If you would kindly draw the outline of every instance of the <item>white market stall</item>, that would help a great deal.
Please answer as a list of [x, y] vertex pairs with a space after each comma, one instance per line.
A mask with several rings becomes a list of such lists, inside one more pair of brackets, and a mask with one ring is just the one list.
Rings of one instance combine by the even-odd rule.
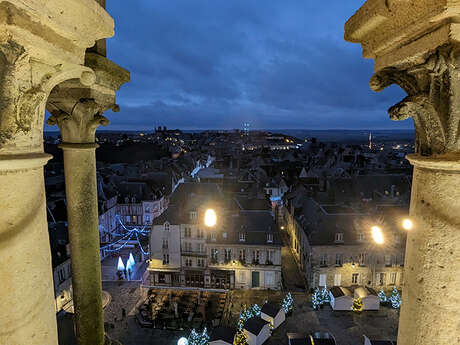
[[376, 292], [372, 288], [366, 287], [359, 287], [355, 289], [354, 294], [354, 298], [361, 298], [361, 299], [363, 303], [363, 310], [379, 310], [380, 306], [380, 300]]
[[334, 311], [351, 311], [353, 303], [353, 296], [351, 292], [347, 289], [343, 287], [335, 286], [330, 289], [329, 293], [330, 297], [330, 305]]

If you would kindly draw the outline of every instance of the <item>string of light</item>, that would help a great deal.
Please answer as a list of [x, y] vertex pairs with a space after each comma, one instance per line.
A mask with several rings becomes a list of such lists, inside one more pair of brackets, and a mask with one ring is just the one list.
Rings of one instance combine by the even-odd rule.
[[[122, 234], [118, 233], [114, 233], [106, 229], [102, 224], [100, 225], [106, 233], [110, 233], [109, 234], [117, 237], [121, 235], [123, 236], [116, 241], [100, 247], [100, 249], [109, 252], [118, 252], [122, 249], [129, 244], [132, 239], [137, 241], [137, 243], [141, 251], [144, 255], [148, 255], [150, 251], [145, 251], [140, 241], [139, 236], [140, 235], [144, 237], [148, 237], [150, 231], [146, 229], [146, 225], [139, 229], [138, 227], [134, 226], [127, 226], [123, 223], [120, 215], [115, 215], [116, 218], [121, 227], [125, 232]], [[125, 241], [121, 245], [116, 248], [113, 248], [114, 244], [115, 245], [123, 241]], [[135, 236], [135, 239], [132, 237]], [[112, 247], [112, 249], [108, 249]]]

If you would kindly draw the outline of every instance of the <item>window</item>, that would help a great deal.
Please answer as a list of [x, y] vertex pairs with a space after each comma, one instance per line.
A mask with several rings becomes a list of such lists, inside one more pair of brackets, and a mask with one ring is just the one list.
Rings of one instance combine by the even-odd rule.
[[132, 223], [137, 224], [137, 216], [132, 216]]
[[198, 239], [202, 239], [203, 237], [203, 230], [201, 229], [197, 229], [197, 235]]
[[391, 257], [391, 261], [392, 265], [396, 266], [397, 264], [397, 255], [392, 254]]
[[190, 258], [186, 258], [185, 261], [185, 265], [189, 267], [192, 266], [192, 259]]
[[360, 273], [353, 273], [352, 276], [352, 284], [358, 284], [359, 274]]
[[192, 250], [192, 244], [189, 242], [185, 242], [185, 252], [191, 252]]
[[273, 234], [271, 233], [267, 233], [267, 243], [273, 243]]
[[320, 258], [320, 266], [327, 266], [328, 264], [328, 254], [322, 254]]
[[336, 233], [335, 236], [335, 242], [343, 242], [344, 234], [342, 233]]
[[396, 272], [392, 272], [391, 274], [390, 272], [390, 285], [396, 285], [397, 272], [396, 274]]
[[205, 250], [204, 245], [203, 243], [199, 243], [198, 246], [198, 252], [200, 253], [204, 253]]
[[211, 241], [214, 241], [215, 243], [216, 239], [216, 232], [212, 232], [211, 235]]
[[267, 271], [269, 272], [265, 272], [265, 286], [268, 287], [273, 287], [275, 284], [275, 272], [273, 272]]
[[192, 211], [191, 213], [190, 211], [190, 219], [192, 220], [196, 220], [197, 218], [197, 213], [196, 211]]
[[168, 247], [168, 239], [163, 239], [163, 243], [162, 247], [163, 249], [167, 249]]
[[254, 250], [253, 253], [253, 263], [255, 264], [259, 264], [260, 253], [259, 250]]
[[169, 225], [171, 225], [167, 222], [165, 223], [164, 224], [164, 231], [169, 231]]
[[218, 250], [216, 248], [212, 248], [211, 251], [211, 258], [215, 260], [217, 260], [218, 256]]
[[246, 283], [246, 272], [244, 271], [240, 271], [239, 273], [239, 277], [240, 283]]
[[324, 286], [326, 285], [327, 275], [325, 274], [320, 274], [319, 279], [319, 286]]
[[163, 265], [169, 264], [169, 254], [164, 254], [163, 257]]
[[336, 263], [334, 263], [338, 266], [342, 266], [343, 262], [343, 254], [336, 254]]
[[197, 265], [198, 267], [202, 267], [206, 266], [204, 264], [204, 259], [199, 259], [201, 258], [197, 259]]
[[389, 255], [384, 255], [384, 261], [386, 266], [391, 266], [391, 256]]
[[145, 218], [147, 224], [150, 224], [151, 221], [150, 216], [151, 215], [146, 215]]
[[273, 252], [274, 254], [273, 250], [267, 250], [266, 255], [266, 264], [273, 264], [273, 255], [274, 257]]
[[244, 232], [240, 232], [239, 235], [239, 241], [241, 242], [245, 242], [245, 234]]
[[366, 263], [367, 254], [365, 253], [360, 253], [359, 256], [359, 264], [360, 266], [364, 266]]
[[362, 242], [363, 240], [364, 242], [364, 234], [363, 232], [359, 232], [358, 235], [358, 241]]
[[394, 236], [395, 242], [396, 244], [400, 244], [401, 242], [401, 236], [399, 234], [395, 234], [395, 238]]
[[243, 263], [245, 263], [246, 259], [246, 250], [244, 249], [240, 249], [239, 252], [239, 261]]
[[223, 232], [222, 237], [224, 238], [222, 239], [227, 239], [227, 232]]
[[334, 286], [340, 286], [341, 284], [341, 274], [335, 274], [334, 277]]
[[231, 261], [232, 257], [231, 259], [231, 249], [227, 248], [225, 250], [225, 261]]
[[189, 227], [185, 227], [184, 232], [184, 237], [186, 238], [190, 238], [191, 236], [191, 228]]

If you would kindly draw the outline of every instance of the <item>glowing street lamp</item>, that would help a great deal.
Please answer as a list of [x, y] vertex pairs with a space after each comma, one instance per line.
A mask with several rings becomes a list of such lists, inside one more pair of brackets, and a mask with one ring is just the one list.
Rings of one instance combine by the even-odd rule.
[[211, 227], [215, 226], [217, 221], [217, 217], [215, 211], [212, 209], [207, 209], [205, 213], [205, 215], [204, 222], [207, 227]]
[[384, 237], [383, 232], [381, 228], [377, 226], [373, 226], [371, 229], [372, 235], [373, 240], [378, 244], [383, 244], [384, 242]]
[[407, 218], [403, 220], [402, 225], [405, 230], [411, 230], [413, 227], [413, 223], [411, 219], [410, 219]]

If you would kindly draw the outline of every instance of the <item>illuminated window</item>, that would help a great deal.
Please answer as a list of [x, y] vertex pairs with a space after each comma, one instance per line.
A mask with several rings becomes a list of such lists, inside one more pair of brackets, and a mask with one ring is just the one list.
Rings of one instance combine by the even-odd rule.
[[271, 233], [267, 233], [267, 241], [268, 243], [272, 243], [273, 241], [273, 234]]
[[352, 284], [358, 284], [359, 274], [357, 273], [353, 273], [352, 276]]
[[246, 239], [245, 234], [244, 232], [240, 232], [239, 235], [239, 241], [241, 242], [245, 242]]
[[343, 242], [344, 234], [342, 233], [336, 233], [335, 236], [335, 242]]

